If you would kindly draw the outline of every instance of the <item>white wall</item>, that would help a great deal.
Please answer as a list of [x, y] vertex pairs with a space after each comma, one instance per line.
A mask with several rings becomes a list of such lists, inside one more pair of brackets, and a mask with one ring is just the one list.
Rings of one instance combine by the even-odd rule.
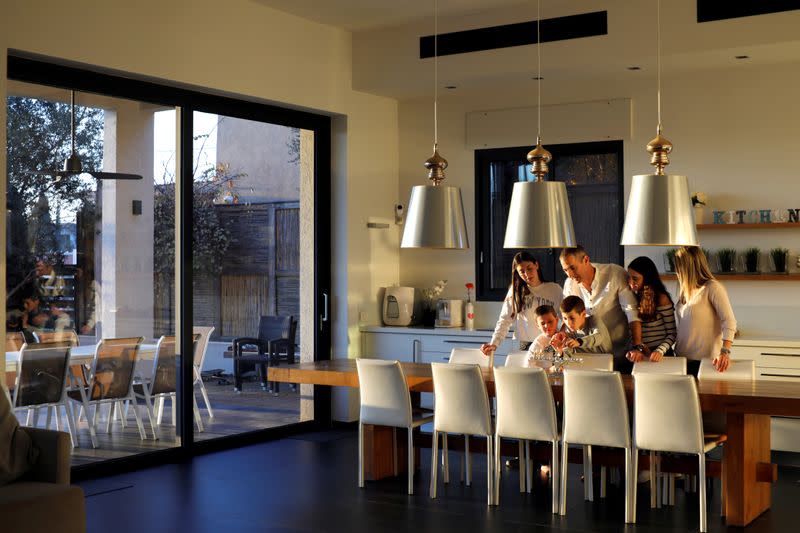
[[[709, 209], [800, 207], [800, 182], [797, 178], [796, 149], [800, 107], [796, 105], [796, 89], [800, 84], [800, 62], [663, 76], [664, 135], [675, 144], [668, 172], [689, 175], [691, 190], [707, 192], [710, 202]], [[474, 281], [474, 151], [468, 144], [466, 118], [469, 112], [535, 106], [536, 95], [529, 83], [515, 87], [497, 87], [491, 90], [445, 92], [439, 102], [439, 151], [449, 162], [447, 183], [462, 187], [472, 248], [466, 251], [400, 250], [400, 280], [402, 285], [429, 286], [441, 277], [450, 278], [446, 296], [463, 297], [464, 282]], [[632, 174], [650, 173], [645, 145], [655, 134], [655, 81], [652, 77], [620, 75], [618, 83], [544, 85], [542, 126], [544, 145], [585, 140], [586, 129], [596, 130], [603, 114], [588, 112], [582, 103], [607, 99], [630, 98], [632, 105], [631, 137], [624, 142], [625, 198]], [[800, 335], [794, 326], [800, 293], [800, 282], [747, 282], [726, 282], [743, 335]], [[397, 197], [406, 201], [410, 187], [426, 181], [421, 164], [430, 152], [433, 119], [430, 99], [400, 102], [400, 187]], [[750, 231], [734, 232], [700, 232], [701, 245], [713, 249], [730, 246], [740, 249], [755, 245], [764, 250], [780, 245], [790, 249], [792, 265], [800, 249], [800, 230]], [[510, 122], [501, 139], [506, 146], [534, 145], [536, 135], [535, 124]], [[496, 320], [499, 304], [480, 302], [477, 308], [477, 327], [490, 327]], [[626, 248], [626, 262], [641, 254], [651, 255], [658, 265], [663, 265], [660, 248]], [[551, 121], [557, 108], [561, 125], [566, 120], [575, 128], [571, 133]], [[574, 109], [571, 119], [566, 109]]]
[[[398, 281], [397, 248], [371, 241], [365, 222], [371, 217], [389, 216], [398, 188], [397, 102], [352, 90], [351, 35], [347, 32], [282, 13], [246, 0], [185, 0], [166, 2], [147, 0], [130, 3], [46, 0], [4, 3], [2, 19], [6, 27], [0, 34], [0, 53], [10, 48], [140, 75], [208, 88], [217, 91], [346, 117], [346, 133], [334, 135], [333, 211], [334, 331], [334, 356], [343, 357], [358, 354], [357, 309], [362, 305], [371, 306], [379, 286]], [[64, 28], [91, 28], [65, 39]], [[371, 256], [385, 258], [377, 267], [369, 263]], [[4, 79], [0, 94], [4, 101], [6, 93]], [[344, 412], [339, 417], [349, 417], [352, 413]]]

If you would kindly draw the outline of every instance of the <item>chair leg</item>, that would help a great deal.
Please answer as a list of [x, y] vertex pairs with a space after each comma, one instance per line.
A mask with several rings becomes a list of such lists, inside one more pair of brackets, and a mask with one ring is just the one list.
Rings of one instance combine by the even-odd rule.
[[501, 438], [499, 434], [495, 434], [494, 449], [494, 476], [493, 480], [494, 488], [494, 495], [495, 505], [499, 505], [499, 496], [500, 474], [500, 465], [501, 457], [500, 453], [501, 443]]
[[494, 494], [495, 496], [493, 466], [494, 461], [493, 442], [493, 436], [488, 434], [486, 438], [487, 440], [487, 505], [491, 506], [496, 505]]
[[590, 445], [584, 445], [583, 450], [584, 478], [584, 484], [585, 500], [589, 501], [593, 501], [593, 477], [592, 454], [592, 449]]
[[162, 421], [165, 399], [163, 395], [156, 400], [156, 411], [157, 409], [156, 418], [156, 423], [161, 426]]
[[73, 448], [78, 447], [79, 444], [77, 436], [78, 434], [78, 429], [76, 425], [71, 403], [67, 399], [63, 405], [65, 412], [65, 416]]
[[132, 404], [132, 408], [136, 422], [139, 432], [141, 440], [146, 440], [147, 436], [140, 416], [137, 403], [134, 401]]
[[46, 424], [45, 428], [49, 430], [51, 428], [52, 414], [52, 409], [51, 407], [47, 407], [45, 408], [46, 412]]
[[88, 403], [84, 402], [84, 412], [86, 417], [90, 432], [90, 436], [93, 448], [98, 448], [97, 442], [96, 429], [98, 420], [99, 412], [99, 405], [95, 403], [94, 409], [91, 421], [89, 418], [89, 407]]
[[532, 490], [532, 474], [533, 466], [530, 453], [530, 442], [525, 440], [525, 455], [526, 477], [526, 489], [529, 494]]
[[[726, 470], [724, 464], [724, 449], [723, 451], [723, 456], [721, 472], [720, 485], [720, 498], [721, 506], [720, 515], [725, 518], [726, 514]], [[699, 478], [698, 486], [701, 484], [705, 486], [705, 481], [703, 478]]]
[[471, 473], [472, 467], [470, 451], [469, 444], [469, 436], [465, 434], [465, 448], [464, 455], [465, 459], [466, 475], [466, 486], [471, 486], [472, 480]]
[[657, 508], [657, 485], [656, 462], [656, 457], [654, 451], [650, 451], [649, 454], [650, 494], [650, 508]]
[[29, 427], [32, 427], [33, 421], [34, 409], [28, 408], [27, 411], [26, 421], [25, 425]]
[[[157, 424], [155, 424], [154, 401], [152, 397], [147, 389], [146, 383], [143, 388], [145, 403], [145, 407], [147, 412], [148, 418], [150, 422], [154, 440], [159, 440], [159, 435], [157, 431]], [[158, 399], [155, 400], [157, 403]]]
[[60, 431], [61, 429], [61, 419], [60, 412], [57, 405], [52, 407], [54, 414], [56, 431]]
[[177, 428], [177, 415], [176, 396], [174, 393], [169, 396], [171, 408], [171, 425]]
[[408, 483], [408, 494], [412, 496], [414, 492], [413, 488], [415, 468], [413, 440], [413, 427], [409, 426], [407, 429], [407, 453]]
[[675, 490], [676, 474], [671, 473], [668, 478], [669, 484], [668, 501], [668, 505], [674, 506], [675, 501]]
[[445, 431], [442, 434], [442, 456], [443, 476], [443, 480], [444, 484], [449, 484], [449, 458], [448, 439], [448, 435]]
[[105, 430], [106, 434], [110, 434], [111, 424], [112, 419], [114, 414], [115, 406], [115, 402], [110, 402], [112, 403], [108, 403], [109, 408], [108, 410], [108, 414], [106, 420], [106, 428]]
[[[699, 489], [700, 493], [699, 495], [700, 525], [700, 533], [706, 533], [707, 529], [706, 488], [706, 484], [704, 482], [699, 484], [700, 485]], [[706, 477], [705, 472], [705, 455], [701, 452], [699, 455], [699, 469], [698, 476], [701, 480], [705, 480]]]
[[432, 448], [431, 469], [431, 473], [429, 494], [431, 499], [436, 499], [437, 481], [437, 474], [439, 466], [438, 463], [438, 443], [439, 437], [438, 432], [434, 429], [432, 436]]
[[120, 417], [122, 428], [127, 428], [127, 408], [121, 400], [116, 403], [116, 412]]
[[563, 517], [566, 513], [567, 483], [567, 478], [568, 466], [567, 457], [568, 443], [562, 440], [561, 445], [560, 491], [560, 507], [559, 514]]
[[525, 481], [526, 477], [524, 467], [525, 462], [524, 441], [523, 439], [519, 439], [518, 444], [519, 473], [519, 489], [520, 493], [524, 493], [526, 489]]
[[628, 490], [631, 496], [630, 513], [630, 523], [636, 523], [637, 490], [638, 484], [638, 476], [639, 454], [638, 449], [634, 446], [631, 451], [632, 465], [630, 476], [626, 476], [626, 480], [630, 477], [632, 478]]
[[551, 467], [551, 472], [550, 476], [551, 480], [552, 500], [552, 513], [557, 514], [559, 510], [559, 489], [558, 491], [560, 477], [559, 476], [560, 468], [558, 455], [559, 455], [558, 441], [554, 440], [551, 444], [552, 448]]
[[639, 463], [633, 454], [635, 449], [625, 449], [625, 509], [626, 523], [633, 523], [635, 520], [635, 510], [636, 470], [633, 463]]
[[363, 488], [365, 484], [364, 481], [364, 453], [363, 430], [363, 423], [359, 420], [358, 427], [358, 487]]
[[[199, 408], [194, 393], [192, 393], [193, 411], [195, 422], [197, 426], [198, 432], [204, 432], [204, 425], [201, 418]], [[173, 406], [173, 411], [175, 411], [175, 397], [173, 396], [172, 404]]]
[[600, 485], [601, 483], [600, 492], [600, 498], [605, 500], [606, 496], [606, 486], [607, 470], [606, 466], [601, 466], [600, 475]]
[[201, 378], [199, 383], [202, 396], [208, 412], [209, 418], [213, 419], [215, 416], [213, 412], [206, 388]]

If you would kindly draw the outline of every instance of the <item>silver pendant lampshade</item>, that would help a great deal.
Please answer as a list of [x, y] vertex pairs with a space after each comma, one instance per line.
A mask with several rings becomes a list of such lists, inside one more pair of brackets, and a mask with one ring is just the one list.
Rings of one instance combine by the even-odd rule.
[[408, 206], [408, 211], [401, 242], [401, 248], [468, 249], [469, 245], [463, 205], [460, 188], [440, 184], [444, 177], [444, 170], [447, 166], [447, 161], [439, 155], [435, 145], [434, 154], [424, 163], [429, 170], [429, 178], [434, 185], [413, 186]]
[[577, 246], [566, 188], [564, 182], [549, 182], [544, 180], [553, 155], [541, 145], [541, 67], [539, 2], [537, 1], [537, 120], [538, 133], [536, 147], [528, 153], [527, 159], [531, 164], [531, 173], [536, 177], [535, 181], [519, 182], [514, 184], [508, 216], [504, 241], [504, 248], [561, 248]]
[[621, 245], [662, 246], [698, 246], [698, 241], [687, 176], [665, 174], [664, 169], [669, 163], [669, 157], [674, 145], [662, 135], [661, 108], [661, 67], [660, 0], [658, 6], [657, 42], [658, 76], [657, 101], [658, 117], [657, 136], [647, 144], [647, 150], [651, 155], [650, 164], [656, 168], [655, 174], [635, 175], [632, 179], [621, 240]]
[[532, 164], [531, 172], [537, 176], [537, 181], [517, 182], [513, 187], [504, 242], [504, 248], [560, 248], [577, 246], [566, 188], [564, 182], [542, 181], [543, 176], [547, 173], [547, 164], [551, 156], [537, 140], [537, 147], [528, 154], [528, 159]]
[[448, 163], [438, 152], [438, 1], [434, 2], [434, 143], [432, 156], [426, 160], [424, 165], [428, 170], [428, 177], [432, 185], [413, 186], [408, 205], [408, 210], [401, 241], [401, 248], [465, 249], [469, 248], [468, 237], [460, 188], [442, 185]]

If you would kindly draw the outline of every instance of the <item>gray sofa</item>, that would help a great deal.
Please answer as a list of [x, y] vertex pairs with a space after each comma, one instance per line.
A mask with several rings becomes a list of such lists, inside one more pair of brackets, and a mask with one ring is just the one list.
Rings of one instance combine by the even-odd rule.
[[[39, 532], [82, 533], [86, 531], [86, 522], [83, 490], [79, 487], [70, 485], [70, 463], [71, 443], [69, 433], [23, 427], [18, 429], [29, 435], [33, 445], [39, 452], [36, 460], [27, 472], [21, 477], [0, 487], [0, 530], [4, 533], [35, 533]], [[0, 389], [0, 396], [5, 393]]]

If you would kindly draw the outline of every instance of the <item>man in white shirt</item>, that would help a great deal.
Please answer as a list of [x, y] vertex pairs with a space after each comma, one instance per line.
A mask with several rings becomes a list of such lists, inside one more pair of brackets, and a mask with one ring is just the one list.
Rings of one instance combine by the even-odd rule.
[[564, 285], [564, 296], [579, 296], [584, 302], [587, 314], [597, 316], [606, 325], [612, 341], [615, 368], [624, 372], [630, 372], [631, 364], [625, 356], [628, 351], [641, 351], [643, 347], [641, 340], [641, 324], [638, 314], [638, 307], [636, 298], [629, 288], [627, 281], [627, 273], [623, 267], [613, 264], [592, 264], [588, 255], [581, 245], [573, 248], [566, 248], [561, 251], [560, 260], [562, 268], [567, 275]]

